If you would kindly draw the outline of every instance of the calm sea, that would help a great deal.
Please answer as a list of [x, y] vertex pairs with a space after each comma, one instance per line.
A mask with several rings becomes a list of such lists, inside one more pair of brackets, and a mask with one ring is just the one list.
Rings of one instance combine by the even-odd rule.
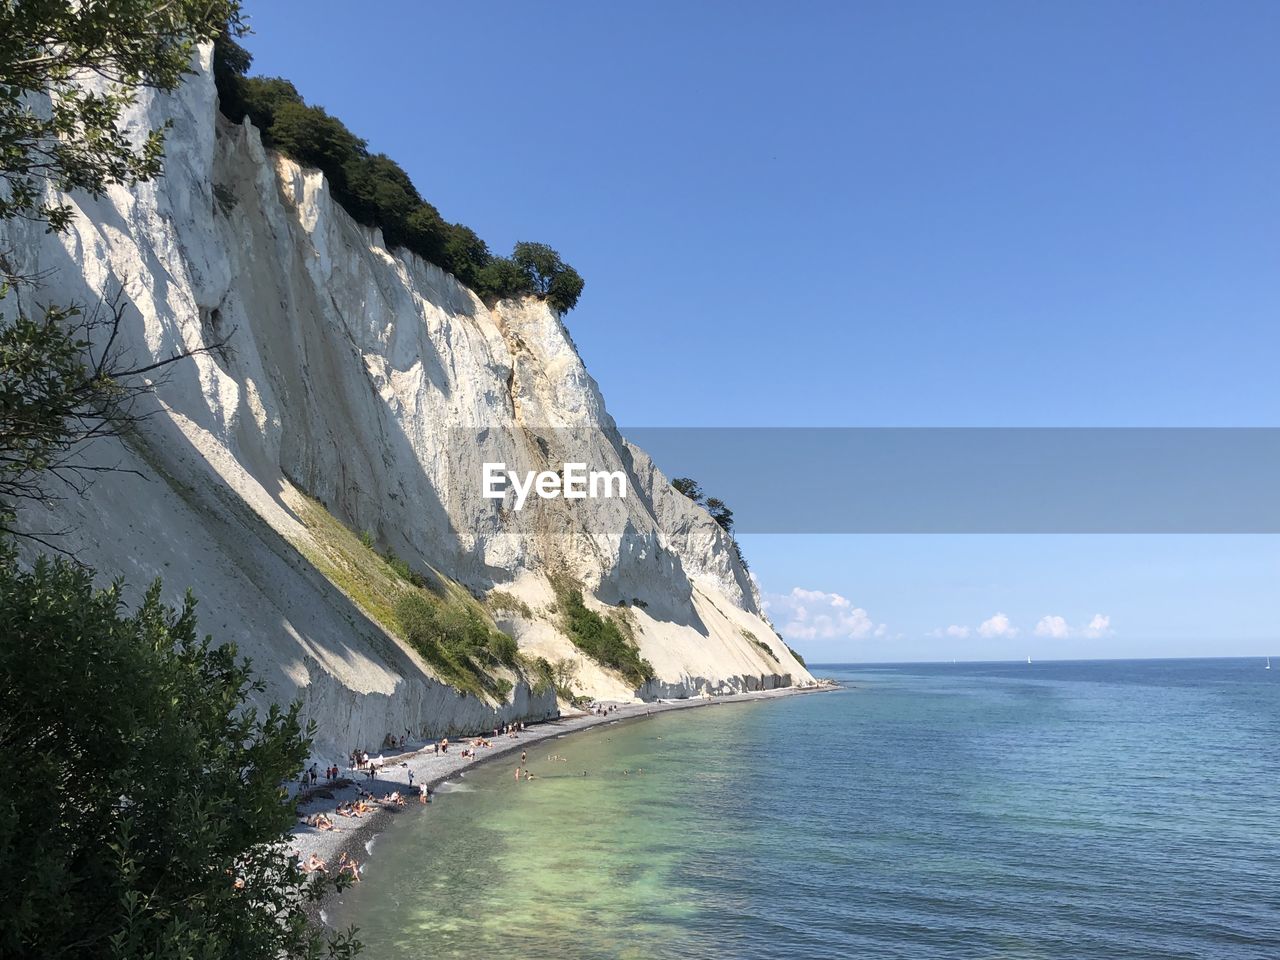
[[766, 703], [717, 706], [616, 725], [535, 746], [529, 760], [539, 779], [516, 784], [513, 761], [474, 770], [421, 815], [402, 816], [378, 841], [363, 880], [330, 915], [337, 925], [357, 924], [371, 958], [912, 958], [1280, 958], [1280, 672], [1253, 660], [1228, 660], [823, 667], [845, 690]]

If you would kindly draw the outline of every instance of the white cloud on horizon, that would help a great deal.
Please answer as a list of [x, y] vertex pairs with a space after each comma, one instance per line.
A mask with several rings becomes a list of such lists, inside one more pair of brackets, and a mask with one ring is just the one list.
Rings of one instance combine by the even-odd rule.
[[1098, 638], [1112, 634], [1110, 623], [1110, 616], [1102, 614], [1095, 614], [1091, 621], [1084, 629], [1084, 636], [1091, 638]]
[[1036, 636], [1059, 639], [1069, 637], [1070, 629], [1066, 621], [1062, 616], [1054, 615], [1046, 615], [1040, 619], [1033, 631]]
[[869, 637], [884, 638], [890, 631], [885, 623], [877, 624], [863, 608], [854, 606], [850, 600], [840, 594], [795, 587], [787, 594], [768, 595], [764, 605], [784, 638], [801, 640], [864, 639]]
[[1061, 615], [1047, 615], [1041, 618], [1035, 629], [1035, 635], [1055, 639], [1064, 639], [1070, 637], [1080, 637], [1096, 639], [1108, 636], [1112, 633], [1109, 615], [1098, 613], [1085, 625], [1078, 628], [1071, 627]]
[[[1085, 625], [1073, 628], [1064, 617], [1054, 614], [1045, 615], [1039, 619], [1032, 631], [1035, 636], [1051, 639], [1064, 639], [1078, 637], [1097, 639], [1110, 636], [1114, 633], [1109, 615], [1098, 613]], [[926, 635], [935, 639], [965, 639], [974, 633], [985, 639], [1011, 639], [1019, 636], [1020, 630], [1013, 625], [1009, 617], [1000, 611], [973, 629], [964, 625], [953, 624], [945, 628], [936, 628]]]
[[1019, 631], [1012, 624], [1008, 616], [1001, 612], [998, 612], [978, 626], [978, 634], [985, 638], [1009, 638], [1016, 637]]

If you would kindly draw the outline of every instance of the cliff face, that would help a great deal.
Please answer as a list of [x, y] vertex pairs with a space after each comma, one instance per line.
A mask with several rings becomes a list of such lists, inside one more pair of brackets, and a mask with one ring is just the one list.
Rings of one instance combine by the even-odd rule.
[[[171, 97], [142, 97], [131, 118], [140, 127], [171, 121], [164, 178], [95, 200], [77, 196], [74, 228], [61, 236], [14, 224], [0, 240], [21, 272], [42, 275], [41, 287], [20, 292], [25, 310], [41, 302], [92, 304], [118, 288], [132, 301], [123, 333], [125, 350], [142, 362], [226, 340], [226, 346], [176, 364], [154, 393], [155, 412], [129, 442], [103, 441], [86, 456], [137, 472], [103, 475], [86, 497], [28, 511], [27, 526], [70, 530], [60, 544], [102, 571], [120, 571], [135, 589], [160, 575], [175, 595], [189, 584], [200, 601], [202, 626], [252, 657], [275, 699], [302, 697], [325, 742], [342, 746], [379, 741], [386, 732], [480, 728], [494, 720], [494, 705], [441, 684], [418, 655], [394, 637], [384, 612], [360, 595], [348, 530], [365, 531], [417, 570], [435, 571], [480, 596], [497, 587], [528, 605], [497, 620], [530, 655], [581, 657], [577, 689], [601, 697], [686, 695], [703, 689], [772, 687], [811, 679], [760, 616], [755, 588], [733, 556], [731, 543], [705, 512], [674, 491], [644, 453], [622, 439], [559, 318], [539, 301], [484, 303], [443, 271], [404, 251], [387, 251], [378, 232], [358, 225], [331, 200], [324, 177], [264, 150], [256, 129], [229, 124], [218, 114], [206, 50], [201, 71]], [[629, 495], [580, 511], [562, 501], [519, 513], [481, 496], [482, 462], [542, 467], [567, 459], [627, 473]], [[657, 679], [640, 691], [579, 655], [560, 627], [551, 578], [580, 581], [590, 607], [623, 613]], [[535, 694], [515, 676], [515, 689], [496, 715], [511, 718], [555, 712], [554, 693]]]

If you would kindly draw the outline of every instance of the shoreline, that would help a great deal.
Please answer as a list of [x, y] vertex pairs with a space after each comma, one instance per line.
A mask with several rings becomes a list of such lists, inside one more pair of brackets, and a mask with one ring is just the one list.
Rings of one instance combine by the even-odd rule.
[[[464, 738], [450, 744], [450, 753], [441, 755], [422, 748], [389, 756], [376, 779], [367, 779], [361, 771], [355, 778], [345, 777], [332, 785], [319, 780], [312, 796], [296, 805], [299, 821], [291, 832], [291, 845], [302, 862], [315, 854], [333, 869], [344, 853], [362, 867], [372, 855], [372, 841], [385, 830], [392, 818], [415, 811], [429, 813], [431, 806], [410, 795], [408, 772], [414, 772], [414, 788], [423, 783], [432, 791], [466, 771], [528, 748], [533, 744], [591, 728], [625, 720], [644, 719], [661, 713], [719, 705], [761, 701], [839, 689], [839, 684], [821, 682], [815, 687], [788, 687], [703, 698], [652, 703], [604, 704], [612, 708], [609, 717], [582, 712], [535, 724], [513, 737], [501, 736], [475, 758], [462, 758], [461, 751], [474, 738]], [[355, 819], [335, 814], [338, 804], [358, 799], [357, 786], [381, 799], [398, 790], [406, 800], [404, 807], [388, 808], [380, 807]], [[336, 826], [334, 830], [321, 830], [300, 821], [316, 813], [328, 814]], [[315, 905], [314, 919], [322, 921], [328, 900]]]

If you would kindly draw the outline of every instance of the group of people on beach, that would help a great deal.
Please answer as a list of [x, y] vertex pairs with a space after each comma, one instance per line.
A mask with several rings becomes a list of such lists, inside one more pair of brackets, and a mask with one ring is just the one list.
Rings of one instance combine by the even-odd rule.
[[[340, 855], [335, 871], [336, 875], [349, 874], [356, 882], [360, 882], [359, 865], [344, 852]], [[308, 873], [317, 872], [328, 873], [328, 865], [326, 861], [313, 852], [307, 859], [300, 864], [302, 870]]]
[[407, 744], [409, 732], [406, 728], [406, 734], [397, 737], [392, 733], [388, 733], [384, 739], [383, 744], [383, 749], [400, 750], [404, 750]]
[[300, 778], [300, 783], [303, 788], [310, 787], [315, 787], [322, 775], [326, 783], [336, 782], [340, 777], [340, 767], [336, 764], [327, 766], [323, 772], [318, 771], [318, 765], [313, 763], [310, 767], [304, 770]]

